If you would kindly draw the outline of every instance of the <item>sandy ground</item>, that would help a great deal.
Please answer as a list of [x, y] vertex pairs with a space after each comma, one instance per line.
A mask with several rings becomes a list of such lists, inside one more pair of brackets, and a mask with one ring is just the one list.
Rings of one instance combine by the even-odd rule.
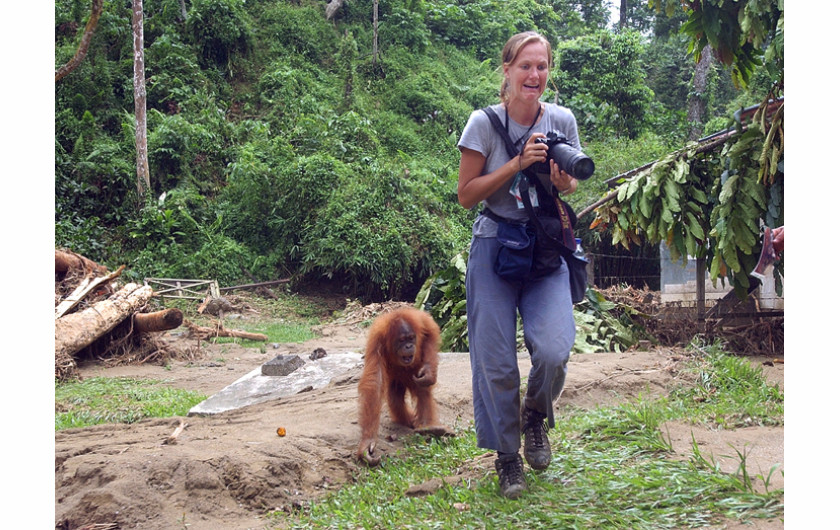
[[[262, 515], [273, 509], [291, 511], [304, 502], [341, 487], [360, 472], [353, 455], [360, 434], [356, 420], [356, 384], [362, 367], [358, 366], [336, 378], [326, 387], [212, 416], [145, 420], [131, 425], [109, 425], [55, 432], [55, 528], [74, 529], [97, 524], [98, 528], [145, 529], [241, 529], [270, 527]], [[82, 376], [128, 376], [166, 380], [173, 386], [212, 395], [280, 353], [308, 354], [320, 347], [329, 352], [362, 351], [366, 331], [354, 324], [323, 327], [323, 336], [299, 345], [268, 345], [264, 352], [232, 344], [202, 345], [201, 358], [188, 361], [174, 361], [167, 367], [148, 365], [107, 368], [95, 363], [80, 367]], [[555, 407], [592, 407], [665, 391], [680, 380], [680, 366], [686, 359], [680, 350], [661, 350], [575, 355], [571, 360], [566, 389]], [[783, 488], [784, 429], [756, 427], [720, 432], [670, 422], [665, 428], [679, 459], [691, 455], [692, 435], [705, 455], [719, 461], [723, 469], [734, 471], [738, 464], [737, 451], [748, 451], [747, 466], [752, 477], [771, 475], [771, 489]], [[456, 431], [467, 428], [472, 418], [470, 370], [467, 354], [442, 354], [436, 393], [442, 423]], [[383, 418], [380, 446], [393, 455], [408, 431]], [[769, 379], [783, 386], [785, 364], [764, 358], [751, 358], [762, 365]], [[479, 479], [493, 480], [492, 459], [487, 458], [472, 471]], [[783, 529], [783, 521], [762, 521], [759, 527], [772, 530]], [[725, 523], [714, 528], [744, 529], [756, 526]], [[163, 443], [184, 423], [175, 443]], [[522, 357], [520, 365], [524, 375], [530, 363]], [[287, 433], [282, 438], [276, 431], [282, 426]]]

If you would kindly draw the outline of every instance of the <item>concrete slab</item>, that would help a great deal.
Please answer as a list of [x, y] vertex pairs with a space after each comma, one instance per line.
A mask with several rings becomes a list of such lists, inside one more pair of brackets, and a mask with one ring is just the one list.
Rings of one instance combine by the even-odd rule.
[[325, 386], [335, 377], [363, 364], [361, 353], [351, 352], [336, 352], [314, 360], [305, 360], [304, 364], [287, 375], [263, 375], [263, 365], [258, 367], [191, 409], [188, 414], [190, 416], [214, 414], [295, 394], [306, 388], [320, 388]]

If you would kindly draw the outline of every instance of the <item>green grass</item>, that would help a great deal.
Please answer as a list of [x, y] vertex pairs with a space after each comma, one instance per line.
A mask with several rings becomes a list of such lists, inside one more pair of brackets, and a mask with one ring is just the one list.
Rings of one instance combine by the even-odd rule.
[[158, 417], [185, 416], [192, 407], [204, 400], [206, 396], [196, 392], [170, 388], [165, 385], [165, 381], [94, 377], [82, 380], [55, 384], [55, 430], [83, 427], [106, 423], [132, 423], [145, 418]]
[[[274, 342], [283, 343], [298, 343], [303, 342], [319, 336], [311, 330], [311, 325], [299, 322], [275, 321], [267, 321], [251, 322], [243, 321], [241, 325], [235, 324], [236, 328], [247, 332], [264, 334], [268, 337], [266, 342], [270, 343]], [[222, 344], [227, 343], [235, 343], [240, 344], [245, 347], [263, 347], [265, 343], [261, 341], [254, 341], [240, 338], [224, 337], [213, 338], [213, 342]], [[234, 327], [234, 324], [226, 324], [226, 327]]]
[[292, 528], [495, 528], [634, 529], [687, 528], [707, 526], [723, 520], [757, 520], [783, 516], [782, 490], [769, 491], [767, 478], [756, 486], [744, 474], [746, 455], [740, 453], [742, 473], [723, 473], [716, 462], [702, 458], [697, 446], [690, 460], [674, 460], [669, 440], [662, 433], [661, 422], [677, 420], [730, 428], [744, 423], [770, 425], [783, 424], [783, 395], [776, 386], [768, 385], [746, 359], [726, 355], [713, 347], [706, 351], [700, 350], [689, 372], [696, 375], [696, 385], [676, 390], [667, 397], [590, 410], [565, 410], [550, 433], [554, 455], [551, 467], [541, 474], [526, 469], [529, 490], [517, 501], [500, 498], [494, 470], [468, 484], [445, 486], [426, 497], [406, 497], [407, 488], [433, 478], [452, 476], [485, 451], [476, 448], [474, 433], [469, 429], [452, 438], [427, 442], [417, 437], [410, 439], [404, 452], [375, 469], [362, 471], [355, 482], [319, 501], [305, 507], [295, 517], [274, 513], [277, 523]]

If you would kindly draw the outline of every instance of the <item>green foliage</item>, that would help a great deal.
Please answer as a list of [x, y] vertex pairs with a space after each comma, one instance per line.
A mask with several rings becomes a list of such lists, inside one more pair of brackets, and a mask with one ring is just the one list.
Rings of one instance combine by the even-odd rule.
[[275, 130], [284, 130], [294, 127], [296, 122], [306, 116], [317, 116], [323, 111], [332, 111], [329, 104], [337, 104], [338, 100], [337, 94], [333, 89], [331, 80], [327, 73], [318, 69], [305, 69], [293, 64], [286, 58], [273, 61], [267, 65], [257, 84], [258, 104], [259, 111], [264, 114], [264, 118]]
[[395, 6], [384, 20], [380, 32], [380, 38], [384, 48], [395, 46], [402, 46], [413, 52], [424, 53], [432, 41], [432, 31], [424, 23], [424, 13], [420, 11], [413, 11]]
[[429, 313], [435, 320], [441, 328], [442, 349], [446, 351], [468, 351], [468, 342], [466, 312], [466, 299], [465, 278], [468, 253], [465, 249], [450, 260], [449, 266], [438, 271], [429, 277], [419, 291], [415, 303], [417, 307]]
[[[584, 144], [584, 151], [595, 161], [596, 171], [592, 178], [584, 182], [580, 182], [577, 191], [566, 200], [578, 210], [593, 203], [609, 191], [606, 182], [610, 178], [617, 176], [645, 165], [660, 158], [681, 145], [670, 138], [664, 138], [650, 132], [645, 132], [635, 139], [630, 139], [626, 137], [610, 137], [588, 141]], [[581, 229], [586, 226], [579, 224], [578, 236], [584, 235], [586, 231]]]
[[617, 34], [602, 31], [560, 43], [555, 49], [556, 68], [552, 80], [559, 89], [562, 103], [575, 111], [582, 137], [601, 138], [610, 135], [626, 135], [633, 138], [639, 135], [650, 123], [649, 109], [653, 101], [654, 92], [644, 83], [644, 73], [641, 62], [642, 48], [641, 34], [627, 30]]
[[[116, 136], [103, 133], [101, 125], [90, 111], [85, 111], [79, 120], [66, 115], [68, 130], [72, 128], [77, 135], [73, 144], [67, 147], [61, 146], [57, 137], [56, 141], [58, 153], [55, 180], [56, 204], [56, 220], [66, 219], [75, 215], [81, 218], [97, 216], [110, 228], [123, 223], [134, 205], [135, 175], [133, 146], [118, 126]], [[108, 204], [108, 208], [103, 209], [102, 204]]]
[[235, 55], [245, 53], [253, 46], [253, 30], [242, 2], [235, 0], [194, 0], [191, 4], [187, 21], [188, 31], [200, 51], [200, 57], [205, 66], [216, 66], [228, 68], [231, 60]]
[[293, 2], [265, 2], [261, 5], [254, 6], [251, 16], [257, 21], [254, 25], [259, 36], [260, 43], [267, 47], [259, 53], [269, 58], [284, 57], [295, 57], [310, 65], [321, 65], [331, 61], [338, 46], [339, 34], [331, 23], [325, 19], [323, 3], [307, 2], [294, 3]]
[[656, 0], [654, 3], [658, 9], [675, 10], [679, 4], [688, 4], [688, 19], [680, 30], [690, 37], [689, 50], [697, 60], [706, 44], [711, 46], [719, 60], [724, 64], [732, 66], [732, 78], [736, 85], [742, 87], [749, 85], [751, 76], [758, 66], [762, 66], [776, 79], [783, 79], [784, 49], [784, 0], [706, 0], [687, 2], [680, 0]]
[[301, 271], [305, 274], [341, 278], [354, 290], [360, 290], [367, 296], [382, 293], [392, 297], [413, 285], [417, 278], [424, 278], [451, 254], [453, 247], [449, 233], [463, 234], [454, 221], [443, 215], [420, 178], [411, 174], [408, 169], [390, 165], [382, 168], [374, 167], [366, 171], [359, 170], [352, 179], [339, 180], [330, 191], [330, 196], [316, 216], [311, 216], [300, 233]]
[[[145, 277], [193, 278], [213, 278], [223, 285], [234, 283], [246, 276], [245, 271], [253, 270], [260, 271], [264, 266], [251, 249], [221, 232], [221, 219], [214, 217], [204, 198], [193, 190], [179, 187], [157, 199], [149, 199], [138, 215], [127, 224], [126, 247], [131, 258], [130, 269], [123, 275], [130, 279], [141, 279]], [[117, 259], [124, 260], [126, 255], [121, 255]]]
[[[598, 209], [598, 222], [605, 221], [611, 225], [613, 243], [629, 247], [631, 243], [640, 244], [642, 238], [651, 243], [667, 242], [673, 259], [702, 255], [707, 257], [711, 280], [726, 277], [741, 299], [745, 297], [751, 285], [750, 275], [760, 253], [759, 222], [763, 219], [772, 227], [783, 225], [782, 193], [783, 187], [783, 148], [779, 142], [783, 125], [783, 105], [771, 119], [766, 115], [766, 101], [755, 114], [752, 122], [739, 134], [726, 138], [719, 155], [708, 147], [701, 150], [698, 144], [691, 144], [660, 159], [656, 163], [625, 180], [617, 190], [615, 201], [608, 202]], [[768, 195], [773, 188], [774, 211], [768, 215]]]
[[165, 190], [175, 186], [181, 179], [190, 179], [194, 171], [199, 169], [195, 163], [206, 153], [211, 153], [219, 147], [219, 135], [204, 124], [191, 122], [181, 114], [166, 115], [154, 109], [150, 109], [147, 116], [148, 133], [147, 138], [147, 149], [151, 174], [155, 176], [155, 188]]
[[145, 73], [147, 80], [147, 106], [151, 109], [156, 109], [162, 112], [178, 112], [187, 100], [196, 95], [203, 92], [209, 82], [201, 68], [192, 46], [182, 41], [181, 34], [169, 32], [162, 35], [154, 40], [144, 52]]

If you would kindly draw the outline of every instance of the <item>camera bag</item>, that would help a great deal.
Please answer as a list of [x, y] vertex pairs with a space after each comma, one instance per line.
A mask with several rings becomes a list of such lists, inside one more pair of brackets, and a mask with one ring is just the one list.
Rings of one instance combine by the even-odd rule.
[[[570, 205], [554, 194], [549, 193], [536, 176], [523, 174], [527, 178], [521, 178], [519, 184], [520, 195], [531, 220], [535, 236], [533, 240], [530, 271], [513, 279], [523, 280], [527, 277], [538, 278], [555, 270], [565, 261], [569, 270], [570, 288], [573, 304], [583, 300], [588, 283], [586, 268], [588, 261], [582, 254], [576, 255], [577, 243], [573, 233], [577, 219]], [[524, 269], [524, 258], [517, 260], [517, 266], [512, 266], [511, 250], [517, 251], [505, 244], [511, 240], [510, 235], [515, 228], [509, 227], [517, 223], [506, 222], [493, 213], [490, 217], [497, 221], [502, 238], [497, 237], [502, 245], [495, 267], [497, 275], [501, 269], [505, 272], [505, 279], [514, 274], [521, 274]], [[497, 115], [490, 107], [482, 109], [505, 142], [506, 148], [511, 158], [519, 154]], [[531, 204], [528, 183], [534, 183], [541, 203], [555, 206], [542, 210], [547, 211], [549, 215], [538, 215]], [[518, 235], [520, 243], [526, 241]], [[491, 212], [486, 207], [483, 213]], [[522, 252], [519, 257], [527, 254]]]

